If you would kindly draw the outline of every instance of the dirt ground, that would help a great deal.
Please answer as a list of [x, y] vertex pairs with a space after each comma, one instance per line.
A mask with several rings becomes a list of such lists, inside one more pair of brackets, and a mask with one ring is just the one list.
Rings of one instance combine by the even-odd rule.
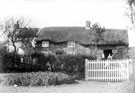
[[135, 93], [135, 87], [133, 81], [117, 82], [104, 82], [88, 81], [78, 81], [78, 84], [64, 85], [55, 86], [45, 87], [15, 87], [1, 86], [0, 89], [0, 93]]

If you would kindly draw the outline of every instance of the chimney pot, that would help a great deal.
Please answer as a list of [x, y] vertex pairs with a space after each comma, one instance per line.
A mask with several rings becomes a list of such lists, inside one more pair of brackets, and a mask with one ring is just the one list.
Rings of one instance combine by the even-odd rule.
[[91, 22], [90, 21], [86, 21], [86, 27], [84, 28], [89, 29], [91, 28]]

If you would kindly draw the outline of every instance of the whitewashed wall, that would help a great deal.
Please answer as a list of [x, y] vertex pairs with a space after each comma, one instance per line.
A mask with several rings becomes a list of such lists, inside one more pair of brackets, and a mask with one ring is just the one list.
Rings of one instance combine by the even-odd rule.
[[128, 29], [128, 33], [129, 43], [129, 47], [135, 47], [135, 30], [131, 29]]

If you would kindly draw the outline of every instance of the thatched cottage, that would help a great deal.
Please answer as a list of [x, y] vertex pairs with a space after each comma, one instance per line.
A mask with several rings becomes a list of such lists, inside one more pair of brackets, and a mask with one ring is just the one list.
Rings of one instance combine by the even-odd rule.
[[[92, 30], [93, 29], [91, 29], [84, 27], [46, 27], [42, 29], [41, 30], [38, 34], [37, 43], [37, 47], [40, 48], [43, 53], [47, 54], [52, 53], [57, 55], [62, 54], [74, 54], [89, 55], [94, 56], [95, 54], [95, 41], [94, 43], [95, 36]], [[114, 57], [121, 57], [121, 58], [125, 57], [126, 53], [127, 53], [128, 43], [128, 37], [127, 30], [119, 29], [105, 29], [105, 31], [101, 34], [102, 38], [102, 39], [97, 42], [97, 50], [96, 54], [99, 56], [103, 55], [103, 53], [106, 59], [109, 55], [109, 54], [113, 56]]]

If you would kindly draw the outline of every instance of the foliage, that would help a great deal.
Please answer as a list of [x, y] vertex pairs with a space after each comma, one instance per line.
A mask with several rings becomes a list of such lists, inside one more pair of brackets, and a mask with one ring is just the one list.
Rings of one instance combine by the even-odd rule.
[[35, 53], [31, 55], [32, 59], [36, 59], [35, 65], [39, 68], [35, 71], [45, 71], [49, 70], [53, 72], [57, 72], [72, 73], [84, 73], [85, 64], [85, 60], [86, 58], [91, 59], [96, 59], [94, 58], [89, 56], [79, 55], [57, 55], [59, 56], [49, 55], [45, 56], [44, 54], [40, 53]]
[[39, 67], [38, 70], [35, 71], [47, 71], [49, 67], [50, 69], [50, 71], [54, 72], [58, 72], [73, 73], [84, 72], [85, 58], [91, 59], [95, 59], [93, 57], [78, 55], [61, 55], [57, 56], [51, 55], [45, 56], [44, 54], [40, 53], [35, 53], [31, 55], [32, 59], [36, 59], [35, 65]]
[[133, 26], [134, 28], [135, 26], [135, 0], [127, 0], [127, 3], [129, 7], [128, 10], [127, 15], [130, 19]]
[[121, 48], [118, 48], [117, 52], [113, 54], [112, 58], [115, 59], [128, 59], [129, 58], [128, 55], [129, 55], [128, 48], [123, 47], [119, 47]]
[[5, 21], [0, 27], [0, 28], [3, 33], [2, 35], [5, 35], [7, 39], [8, 43], [9, 46], [13, 46], [13, 50], [12, 54], [13, 60], [12, 59], [13, 63], [16, 59], [14, 58], [17, 53], [18, 46], [17, 45], [18, 43], [24, 45], [20, 47], [25, 48], [23, 49], [28, 50], [26, 49], [32, 46], [31, 44], [31, 40], [32, 41], [35, 36], [36, 38], [36, 32], [39, 30], [30, 28], [28, 26], [29, 23], [26, 23], [26, 19], [25, 21], [24, 18], [12, 18], [14, 17], [10, 18], [6, 20]]
[[128, 0], [128, 4], [130, 5], [135, 4], [135, 0]]
[[[56, 58], [52, 55], [45, 56], [44, 54], [40, 53], [34, 53], [30, 55], [21, 56], [17, 54], [16, 55], [12, 55], [12, 53], [7, 53], [3, 55], [2, 56], [2, 63], [3, 71], [6, 72], [28, 72], [35, 71], [33, 72], [42, 71], [49, 71], [47, 70], [53, 71], [53, 66], [55, 62], [57, 62]], [[23, 62], [21, 59], [23, 58]]]
[[73, 76], [77, 79], [83, 79], [84, 78], [85, 70], [85, 60], [86, 58], [90, 60], [94, 60], [95, 58], [89, 56], [79, 55], [62, 55], [57, 57], [58, 59], [56, 63], [55, 61], [54, 67], [54, 71], [59, 72], [63, 72]]
[[97, 23], [96, 23], [92, 25], [92, 31], [94, 32], [95, 38], [93, 41], [95, 44], [95, 57], [97, 57], [97, 45], [100, 40], [104, 40], [102, 36], [102, 34], [105, 30], [105, 28], [103, 28]]
[[12, 53], [7, 53], [3, 55], [2, 58], [2, 63], [3, 71], [6, 72], [10, 72], [12, 70], [16, 70], [13, 68], [15, 68], [19, 67], [20, 63], [20, 55], [15, 54], [14, 56]]
[[45, 86], [54, 85], [69, 84], [75, 83], [75, 81], [72, 77], [62, 73], [58, 73], [46, 72], [38, 72], [34, 73], [16, 73], [4, 74], [3, 77], [5, 78], [1, 78], [0, 82], [1, 81], [4, 85], [10, 85], [25, 86]]
[[[3, 64], [4, 72], [30, 72], [45, 71], [58, 72], [62, 72], [70, 75], [74, 75], [75, 77], [79, 77], [79, 75], [84, 76], [85, 68], [85, 60], [86, 58], [90, 60], [94, 60], [96, 59], [90, 56], [80, 55], [60, 55], [56, 56], [52, 55], [45, 56], [44, 54], [40, 53], [33, 53], [32, 55], [28, 56], [27, 55], [25, 59], [22, 63], [20, 57], [22, 56], [16, 55], [15, 58], [16, 61], [13, 64], [13, 57], [11, 53], [9, 54], [5, 54], [3, 57]], [[12, 66], [13, 65], [15, 66]]]
[[20, 19], [12, 18], [8, 18], [10, 19], [7, 19], [1, 27], [0, 30], [1, 28], [1, 32], [2, 30], [7, 39], [9, 44], [13, 46], [14, 48], [13, 54], [15, 54], [17, 50], [17, 48], [16, 43], [19, 42], [19, 38], [17, 37], [18, 33], [22, 32], [21, 31], [20, 28], [24, 28], [24, 20]]
[[36, 64], [35, 62], [36, 66], [40, 67], [36, 70], [39, 71], [45, 71], [49, 70], [49, 66], [50, 68], [50, 70], [53, 71], [53, 64], [57, 61], [55, 57], [56, 56], [51, 55], [47, 55], [47, 56], [41, 53], [34, 53], [31, 55], [32, 59], [35, 59], [36, 60]]
[[96, 36], [95, 42], [100, 42], [98, 41], [102, 39], [102, 38], [101, 34], [102, 36], [102, 34], [105, 30], [105, 28], [100, 26], [98, 23], [96, 23], [92, 25], [92, 29], [95, 33], [95, 37]]
[[25, 50], [26, 51], [27, 51], [31, 48], [35, 47], [35, 41], [34, 41], [37, 36], [38, 29], [36, 28], [23, 28], [19, 34], [17, 36], [22, 44], [22, 46]]
[[2, 58], [3, 56], [6, 52], [6, 47], [1, 47], [0, 50], [0, 72], [3, 72], [3, 65], [2, 67], [3, 63], [3, 59]]

